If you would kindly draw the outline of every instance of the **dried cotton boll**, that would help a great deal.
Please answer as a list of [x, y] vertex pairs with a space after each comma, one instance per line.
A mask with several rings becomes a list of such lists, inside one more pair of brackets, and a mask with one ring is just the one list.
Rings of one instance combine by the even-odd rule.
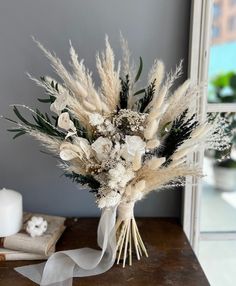
[[46, 232], [48, 224], [46, 220], [43, 219], [43, 217], [38, 217], [34, 216], [27, 222], [26, 231], [31, 237], [43, 236], [42, 235]]

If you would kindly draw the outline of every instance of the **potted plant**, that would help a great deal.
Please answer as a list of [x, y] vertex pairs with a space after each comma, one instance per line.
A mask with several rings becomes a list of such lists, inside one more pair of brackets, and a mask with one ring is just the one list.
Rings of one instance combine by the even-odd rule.
[[[229, 113], [222, 113], [218, 115], [228, 122], [227, 132], [230, 134], [231, 141], [230, 148], [224, 151], [224, 160], [220, 159], [222, 156], [222, 152], [213, 150], [206, 152], [205, 165], [206, 170], [209, 176], [207, 182], [215, 186], [217, 190], [226, 191], [236, 191], [236, 134], [235, 130], [236, 126], [236, 112], [231, 112]], [[229, 103], [236, 102], [236, 72], [228, 72], [220, 74], [211, 80], [209, 90], [209, 101], [216, 103]], [[218, 116], [214, 113], [209, 114], [209, 120]]]

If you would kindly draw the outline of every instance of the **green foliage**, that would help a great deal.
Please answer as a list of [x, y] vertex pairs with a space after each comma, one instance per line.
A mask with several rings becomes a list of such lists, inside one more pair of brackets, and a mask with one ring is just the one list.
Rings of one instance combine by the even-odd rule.
[[126, 74], [125, 79], [126, 80], [120, 79], [121, 80], [121, 84], [120, 99], [120, 108], [123, 109], [127, 109], [128, 100], [129, 92], [129, 75], [127, 75]]
[[169, 131], [166, 135], [164, 140], [162, 143], [162, 147], [157, 149], [158, 150], [154, 151], [156, 156], [161, 157], [166, 157], [166, 164], [170, 163], [169, 162], [170, 157], [172, 156], [179, 146], [183, 144], [185, 140], [189, 139], [191, 136], [192, 131], [196, 128], [198, 124], [198, 120], [194, 120], [195, 116], [195, 113], [191, 118], [187, 119], [187, 115], [188, 109], [186, 109], [179, 117], [175, 119]]
[[235, 102], [236, 100], [236, 73], [234, 72], [230, 72], [226, 73], [223, 73], [219, 75], [212, 79], [211, 83], [213, 90], [213, 94], [215, 95], [216, 99], [216, 101], [222, 103], [226, 103]]
[[141, 75], [143, 67], [143, 61], [141, 57], [138, 59], [140, 60], [139, 64], [139, 68], [135, 78], [134, 82], [137, 82], [139, 79]]
[[[49, 93], [46, 89], [46, 94], [50, 97], [48, 98], [38, 98], [38, 101], [44, 103], [53, 103], [55, 101], [56, 97], [51, 93]], [[59, 93], [58, 84], [59, 83], [55, 82], [53, 80], [51, 81], [50, 85], [54, 94], [58, 94]], [[47, 81], [46, 81], [45, 77], [41, 76], [43, 77], [40, 77], [40, 79], [45, 86], [45, 87], [50, 84]]]
[[[31, 115], [33, 116], [34, 123], [29, 122], [28, 120], [24, 118], [16, 106], [13, 106], [13, 111], [19, 120], [25, 125], [30, 128], [34, 130], [37, 130], [46, 134], [50, 136], [64, 138], [64, 133], [57, 130], [52, 126], [56, 126], [57, 117], [56, 121], [55, 118], [53, 120], [55, 121], [54, 124], [53, 125], [52, 121], [47, 113], [43, 114], [37, 109], [36, 108], [35, 115]], [[13, 139], [18, 138], [18, 137], [27, 133], [24, 127], [17, 127], [19, 128], [12, 129], [8, 129], [8, 131], [16, 133], [13, 138]], [[18, 123], [15, 121], [7, 118], [5, 119], [14, 123]]]
[[66, 173], [65, 176], [70, 179], [74, 182], [75, 182], [82, 185], [88, 185], [92, 192], [97, 192], [98, 188], [100, 187], [100, 183], [94, 178], [90, 175], [86, 175], [86, 176], [72, 172], [73, 173]]
[[152, 100], [155, 92], [155, 81], [157, 80], [154, 80], [144, 91], [144, 95], [139, 101], [138, 106], [138, 110], [142, 113], [143, 113], [145, 109]]

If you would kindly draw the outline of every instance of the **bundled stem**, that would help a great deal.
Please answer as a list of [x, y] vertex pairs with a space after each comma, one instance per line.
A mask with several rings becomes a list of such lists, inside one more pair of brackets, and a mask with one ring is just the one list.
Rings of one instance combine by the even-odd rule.
[[132, 266], [132, 252], [133, 248], [138, 260], [144, 255], [148, 257], [147, 251], [140, 234], [138, 228], [133, 212], [134, 206], [134, 202], [128, 203], [122, 202], [118, 208], [118, 215], [116, 224], [117, 242], [117, 264], [119, 264], [123, 256], [123, 268], [125, 268], [126, 260], [129, 259], [129, 265]]

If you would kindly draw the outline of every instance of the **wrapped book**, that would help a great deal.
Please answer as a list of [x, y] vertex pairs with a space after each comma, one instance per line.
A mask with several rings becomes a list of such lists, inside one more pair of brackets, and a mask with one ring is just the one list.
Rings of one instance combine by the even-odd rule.
[[[55, 252], [56, 244], [65, 229], [65, 224], [64, 226], [65, 219], [64, 217], [45, 215], [40, 214], [24, 213], [24, 220], [22, 229], [16, 234], [8, 237], [0, 238], [0, 260], [37, 260], [46, 259]], [[46, 231], [42, 236], [32, 238], [25, 230], [27, 222], [31, 219], [32, 216], [40, 216], [44, 218], [48, 223], [48, 227]]]

